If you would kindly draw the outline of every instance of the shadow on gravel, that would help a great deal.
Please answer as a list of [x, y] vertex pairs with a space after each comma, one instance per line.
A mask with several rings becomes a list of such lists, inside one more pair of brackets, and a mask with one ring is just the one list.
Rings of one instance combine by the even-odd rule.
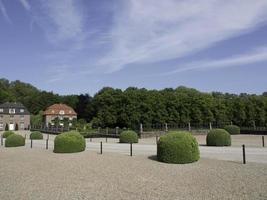
[[153, 161], [159, 162], [156, 155], [151, 155], [153, 156], [148, 156], [148, 160], [149, 159]]

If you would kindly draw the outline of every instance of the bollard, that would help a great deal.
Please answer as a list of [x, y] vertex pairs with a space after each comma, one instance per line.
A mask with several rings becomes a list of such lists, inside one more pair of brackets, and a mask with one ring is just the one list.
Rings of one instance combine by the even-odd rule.
[[103, 152], [102, 150], [103, 146], [102, 148], [103, 144], [102, 146], [102, 140], [100, 143], [100, 154], [104, 153]]
[[130, 156], [132, 156], [132, 143], [130, 143]]
[[48, 149], [48, 139], [46, 139], [46, 149]]
[[243, 143], [242, 147], [243, 153], [243, 164], [246, 164], [246, 160], [245, 149], [245, 145]]
[[33, 140], [31, 138], [31, 149], [33, 145]]
[[1, 146], [3, 146], [3, 135], [1, 133]]
[[264, 135], [263, 137], [262, 135], [262, 146], [265, 147]]
[[47, 140], [49, 140], [49, 134], [47, 134]]

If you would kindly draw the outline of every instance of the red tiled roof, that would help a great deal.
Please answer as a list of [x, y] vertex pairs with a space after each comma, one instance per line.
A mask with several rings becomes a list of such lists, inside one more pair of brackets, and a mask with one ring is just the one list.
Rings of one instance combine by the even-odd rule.
[[46, 111], [42, 114], [45, 115], [59, 115], [61, 114], [60, 111], [64, 111], [64, 114], [61, 115], [75, 115], [76, 117], [77, 113], [74, 110], [74, 109], [69, 106], [68, 106], [65, 104], [54, 104], [50, 106], [45, 110]]

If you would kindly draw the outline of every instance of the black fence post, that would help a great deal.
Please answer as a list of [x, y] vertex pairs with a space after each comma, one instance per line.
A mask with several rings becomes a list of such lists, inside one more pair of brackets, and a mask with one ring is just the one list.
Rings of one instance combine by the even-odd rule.
[[104, 153], [103, 152], [102, 147], [103, 149], [102, 140], [100, 143], [100, 154]]
[[1, 134], [1, 146], [3, 146], [3, 134]]
[[245, 149], [245, 145], [243, 143], [242, 147], [243, 153], [243, 164], [246, 164], [246, 160]]
[[262, 146], [265, 147], [264, 135], [263, 137], [262, 135]]
[[31, 149], [33, 145], [33, 140], [31, 138]]
[[130, 156], [132, 156], [132, 143], [130, 143]]
[[46, 139], [46, 149], [48, 149], [48, 139]]

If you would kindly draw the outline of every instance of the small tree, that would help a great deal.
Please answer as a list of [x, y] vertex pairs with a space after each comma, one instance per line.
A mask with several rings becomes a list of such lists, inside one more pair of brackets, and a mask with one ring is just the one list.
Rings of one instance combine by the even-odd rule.
[[6, 131], [10, 130], [9, 129], [8, 123], [7, 125], [6, 123], [5, 130]]

